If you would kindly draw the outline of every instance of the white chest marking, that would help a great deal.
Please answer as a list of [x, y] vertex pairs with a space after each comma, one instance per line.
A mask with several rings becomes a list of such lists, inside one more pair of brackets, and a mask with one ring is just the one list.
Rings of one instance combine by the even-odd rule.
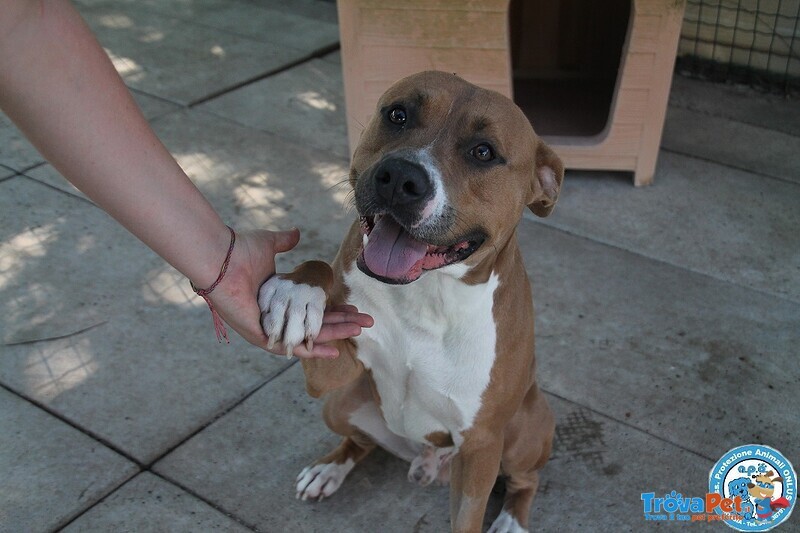
[[350, 291], [348, 302], [374, 317], [375, 325], [357, 337], [358, 357], [371, 372], [381, 399], [381, 409], [389, 429], [396, 434], [422, 443], [426, 434], [439, 431], [450, 432], [457, 448], [461, 442], [461, 432], [471, 427], [481, 406], [481, 397], [488, 384], [495, 359], [496, 327], [492, 311], [493, 294], [499, 283], [498, 276], [493, 273], [485, 284], [467, 285], [455, 277], [464, 273], [463, 266], [458, 264], [425, 274], [410, 285], [396, 286], [384, 284], [365, 275], [354, 264], [344, 280]]

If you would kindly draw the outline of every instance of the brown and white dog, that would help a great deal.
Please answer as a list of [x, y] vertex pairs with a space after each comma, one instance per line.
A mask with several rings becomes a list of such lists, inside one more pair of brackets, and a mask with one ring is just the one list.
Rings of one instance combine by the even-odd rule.
[[377, 445], [410, 462], [409, 479], [420, 484], [451, 481], [451, 525], [454, 531], [480, 531], [487, 501], [499, 473], [507, 477], [504, 508], [491, 527], [492, 532], [526, 532], [540, 469], [549, 457], [554, 427], [553, 416], [535, 380], [534, 319], [530, 287], [517, 242], [516, 227], [526, 206], [539, 216], [548, 216], [556, 202], [563, 176], [563, 163], [536, 135], [520, 108], [504, 96], [475, 86], [450, 73], [424, 72], [399, 81], [383, 95], [355, 153], [349, 178], [360, 219], [353, 223], [331, 267], [320, 261], [306, 262], [288, 275], [275, 276], [262, 287], [259, 296], [263, 326], [270, 338], [291, 347], [313, 339], [318, 334], [325, 305], [349, 303], [374, 317], [374, 325], [359, 337], [338, 343], [341, 355], [335, 360], [303, 360], [308, 392], [315, 397], [326, 395], [323, 418], [330, 429], [344, 437], [339, 447], [299, 473], [296, 494], [303, 499], [319, 499], [335, 493], [350, 470]]

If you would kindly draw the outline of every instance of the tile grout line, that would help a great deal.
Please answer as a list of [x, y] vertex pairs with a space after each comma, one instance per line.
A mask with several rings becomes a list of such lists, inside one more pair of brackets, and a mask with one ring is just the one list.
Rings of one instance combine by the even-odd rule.
[[198, 493], [179, 482], [161, 473], [153, 471], [147, 471], [165, 482], [176, 487], [195, 498], [242, 526], [251, 531], [257, 532], [261, 531], [256, 526], [245, 521], [231, 512], [228, 511], [223, 507], [204, 497]]
[[40, 185], [53, 190], [57, 192], [62, 194], [67, 195], [71, 198], [81, 201], [91, 206], [103, 210], [89, 199], [83, 197], [78, 195], [62, 189], [44, 181], [38, 179], [25, 174], [20, 173], [17, 177], [21, 177], [31, 181], [38, 185]]
[[634, 250], [601, 238], [590, 236], [562, 226], [537, 220], [534, 215], [524, 212], [521, 220], [530, 223], [542, 226], [565, 234], [580, 239], [621, 251], [664, 265], [689, 272], [693, 274], [709, 278], [720, 283], [728, 284], [741, 289], [751, 291], [766, 297], [775, 298], [784, 302], [796, 305], [800, 305], [800, 301], [794, 299], [786, 296], [765, 291], [765, 290], [745, 285], [738, 282], [717, 277], [707, 272], [699, 271], [688, 266], [672, 263], [663, 259], [649, 255], [640, 251]]
[[643, 434], [662, 442], [668, 444], [712, 463], [716, 460], [694, 450], [655, 434], [643, 428], [637, 426], [627, 421], [619, 419], [592, 407], [583, 404], [541, 387], [543, 392], [561, 400], [588, 410], [596, 414]]
[[728, 121], [752, 127], [766, 131], [780, 133], [792, 137], [799, 137], [795, 133], [788, 131], [768, 127], [761, 124], [746, 121], [740, 118], [734, 118], [718, 114], [702, 109], [692, 107], [691, 104], [685, 104], [677, 102], [672, 103], [668, 103], [668, 108], [671, 108], [686, 111], [707, 117]]
[[317, 59], [340, 49], [340, 43], [336, 42], [313, 51], [297, 59], [263, 73], [237, 83], [228, 87], [213, 92], [207, 95], [190, 102], [185, 107], [190, 109], [236, 90], [289, 70], [312, 60]]
[[1, 383], [0, 387], [4, 388], [13, 394], [17, 395], [65, 422], [74, 428], [124, 456], [137, 466], [138, 471], [106, 494], [71, 518], [64, 524], [56, 527], [56, 531], [61, 531], [100, 504], [134, 478], [145, 472], [152, 474], [186, 492], [251, 531], [259, 531], [253, 526], [248, 524], [238, 517], [175, 480], [171, 479], [152, 469], [154, 465], [182, 445], [215, 422], [225, 416], [254, 394], [280, 376], [296, 364], [298, 360], [294, 360], [248, 392], [228, 406], [208, 421], [201, 425], [178, 442], [147, 463], [142, 463], [117, 449], [112, 445], [98, 438], [91, 432], [64, 419], [44, 406]]
[[798, 182], [785, 177], [769, 174], [751, 169], [722, 162], [698, 155], [660, 146], [659, 149], [665, 152], [674, 154], [680, 156], [697, 160], [731, 169], [766, 178], [797, 186], [800, 186]]
[[30, 403], [59, 420], [106, 447], [128, 460], [141, 469], [144, 465], [138, 460], [106, 439], [98, 435], [94, 432], [86, 428], [82, 427], [67, 417], [57, 412], [53, 409], [43, 403], [4, 383], [0, 382], [0, 388]]
[[258, 530], [212, 502], [202, 497], [176, 481], [167, 478], [152, 469], [155, 464], [169, 454], [215, 422], [228, 414], [234, 409], [264, 387], [282, 375], [299, 361], [295, 359], [226, 407], [222, 411], [187, 435], [176, 444], [172, 446], [149, 462], [143, 463], [109, 441], [90, 430], [81, 426], [39, 401], [4, 383], [0, 382], [0, 388], [33, 405], [126, 459], [135, 465], [138, 470], [96, 501], [79, 512], [62, 525], [55, 526], [55, 531], [61, 531], [75, 521], [101, 503], [134, 478], [144, 472], [148, 472], [180, 488], [253, 532]]
[[54, 532], [58, 532], [63, 530], [82, 516], [95, 507], [106, 500], [142, 473], [142, 470], [138, 470], [122, 481], [116, 486], [103, 495], [84, 509], [78, 512], [71, 517], [67, 519], [60, 525], [56, 525], [53, 529]]
[[249, 391], [237, 399], [233, 400], [230, 405], [224, 408], [218, 413], [191, 432], [175, 444], [169, 447], [162, 453], [142, 466], [145, 471], [152, 471], [153, 466], [198, 434], [225, 416], [267, 385], [282, 375], [296, 364], [299, 359], [296, 359], [280, 369], [274, 374], [255, 386]]

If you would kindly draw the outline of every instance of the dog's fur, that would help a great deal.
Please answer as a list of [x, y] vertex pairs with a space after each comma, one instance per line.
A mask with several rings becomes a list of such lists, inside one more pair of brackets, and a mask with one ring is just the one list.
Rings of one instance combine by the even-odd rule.
[[[353, 223], [331, 268], [323, 262], [306, 262], [290, 274], [273, 277], [262, 289], [259, 298], [265, 330], [272, 338], [294, 346], [318, 334], [323, 304], [352, 304], [375, 318], [375, 325], [359, 337], [337, 343], [341, 355], [335, 360], [303, 360], [308, 392], [316, 398], [325, 394], [324, 421], [344, 439], [338, 447], [299, 474], [297, 490], [299, 498], [322, 498], [334, 493], [352, 467], [378, 445], [411, 462], [409, 479], [424, 485], [436, 480], [451, 484], [451, 522], [453, 531], [480, 531], [487, 500], [499, 473], [507, 477], [504, 508], [490, 531], [526, 531], [529, 511], [538, 483], [538, 471], [550, 456], [554, 419], [535, 378], [533, 306], [529, 284], [517, 243], [516, 227], [526, 206], [539, 216], [547, 216], [556, 204], [564, 169], [558, 157], [537, 137], [521, 110], [503, 95], [477, 87], [449, 73], [424, 72], [399, 81], [383, 95], [353, 157], [350, 179], [361, 220]], [[428, 253], [412, 268], [390, 266], [391, 261], [406, 261], [384, 244], [368, 241], [385, 235], [387, 224], [415, 242], [428, 243]]]

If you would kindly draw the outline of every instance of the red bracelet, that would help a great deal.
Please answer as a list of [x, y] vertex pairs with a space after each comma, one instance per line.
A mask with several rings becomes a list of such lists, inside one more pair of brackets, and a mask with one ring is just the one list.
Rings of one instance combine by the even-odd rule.
[[234, 247], [236, 238], [236, 234], [230, 226], [226, 226], [229, 230], [231, 235], [231, 239], [228, 251], [217, 278], [207, 289], [198, 289], [190, 280], [190, 285], [193, 291], [204, 299], [212, 313], [212, 317], [218, 342], [223, 338], [229, 343], [226, 326], [213, 306], [208, 296], [217, 286], [222, 280], [228, 268]]

